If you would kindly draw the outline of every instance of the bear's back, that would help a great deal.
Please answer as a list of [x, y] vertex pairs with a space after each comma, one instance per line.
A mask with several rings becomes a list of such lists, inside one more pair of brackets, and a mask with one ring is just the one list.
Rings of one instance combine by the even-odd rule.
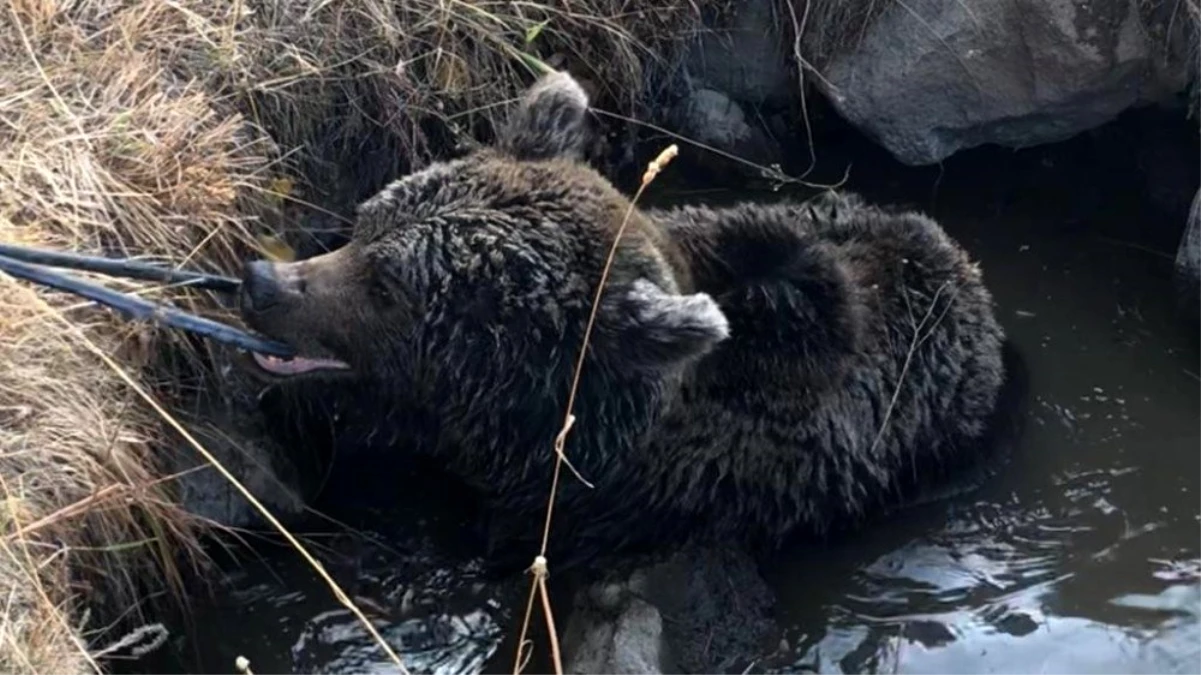
[[984, 433], [1004, 375], [999, 354], [1004, 335], [993, 317], [991, 297], [966, 253], [932, 220], [915, 213], [890, 213], [864, 205], [855, 198], [832, 196], [807, 204], [741, 205], [720, 209], [685, 206], [651, 213], [686, 253], [698, 291], [712, 294], [730, 321], [730, 339], [700, 360], [684, 383], [676, 410], [661, 425], [652, 444], [653, 471], [671, 476], [661, 485], [661, 499], [693, 512], [708, 511], [721, 534], [752, 533], [773, 543], [798, 527], [822, 531], [845, 517], [860, 517], [874, 504], [897, 496], [919, 477], [932, 475], [959, 455], [970, 454]]

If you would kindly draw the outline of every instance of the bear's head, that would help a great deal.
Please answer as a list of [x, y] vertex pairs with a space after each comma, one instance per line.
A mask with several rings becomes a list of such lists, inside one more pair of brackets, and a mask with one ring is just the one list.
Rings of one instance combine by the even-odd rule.
[[[255, 330], [290, 344], [300, 355], [289, 361], [255, 354], [258, 369], [277, 378], [346, 376], [392, 387], [419, 400], [445, 400], [460, 406], [521, 406], [521, 399], [539, 396], [563, 399], [612, 241], [631, 202], [582, 160], [588, 98], [572, 76], [556, 72], [542, 77], [526, 93], [495, 143], [464, 158], [435, 164], [392, 183], [358, 207], [351, 241], [333, 252], [296, 262], [253, 261], [245, 267], [241, 307], [245, 321]], [[628, 378], [668, 378], [728, 335], [727, 320], [710, 296], [689, 292], [689, 274], [668, 238], [635, 209], [613, 263], [595, 322], [583, 379], [597, 378], [611, 386]]]

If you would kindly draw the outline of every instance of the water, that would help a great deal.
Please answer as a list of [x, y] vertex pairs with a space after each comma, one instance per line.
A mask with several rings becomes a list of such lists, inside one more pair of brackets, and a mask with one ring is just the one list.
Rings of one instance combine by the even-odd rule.
[[[830, 547], [799, 547], [764, 565], [765, 576], [778, 594], [778, 631], [760, 653], [744, 655], [751, 672], [1089, 672], [1201, 672], [1201, 449], [1198, 341], [1174, 317], [1169, 262], [1184, 221], [1166, 223], [1140, 199], [1128, 176], [1105, 177], [1052, 151], [1023, 160], [988, 152], [937, 169], [907, 170], [885, 161], [862, 163], [856, 187], [872, 200], [910, 202], [930, 212], [979, 259], [998, 303], [1001, 320], [1021, 352], [1031, 377], [1025, 429], [1018, 448], [980, 488], [906, 513]], [[496, 587], [480, 580], [475, 562], [453, 554], [435, 535], [462, 531], [469, 519], [441, 489], [419, 477], [391, 486], [402, 504], [384, 513], [367, 513], [355, 523], [374, 532], [375, 541], [346, 532], [324, 541], [323, 558], [414, 671], [450, 673], [511, 671], [513, 621], [523, 608], [524, 586]], [[199, 603], [191, 618], [196, 632], [175, 642], [176, 671], [230, 673], [235, 656], [247, 656], [256, 672], [395, 672], [394, 668], [306, 565], [285, 548], [259, 549], [264, 561], [246, 566], [216, 590], [217, 602]]]
[[[362, 475], [348, 471], [334, 478], [333, 491], [339, 495], [338, 521], [318, 519], [295, 533], [405, 663], [410, 672], [444, 675], [480, 672], [500, 648], [519, 590], [515, 582], [498, 583], [485, 580], [480, 562], [464, 552], [475, 510], [459, 486], [428, 474], [421, 466], [392, 467]], [[238, 656], [248, 659], [254, 673], [389, 673], [400, 672], [357, 617], [335, 598], [328, 584], [291, 547], [253, 542], [253, 554], [238, 549], [238, 563], [199, 598], [186, 626], [178, 625], [172, 645], [142, 672], [232, 672]], [[370, 495], [388, 495], [386, 510]]]
[[992, 217], [945, 217], [955, 234], [977, 254], [997, 298], [1003, 323], [1026, 359], [1032, 380], [1028, 419], [1017, 453], [979, 491], [905, 517], [833, 551], [813, 551], [776, 562], [769, 576], [781, 593], [786, 646], [768, 659], [782, 672], [1197, 672], [1201, 667], [1201, 566], [1198, 525], [1201, 454], [1198, 419], [1197, 347], [1173, 319], [1171, 297], [1165, 294], [1165, 259], [1083, 233], [1056, 236], [1043, 219], [1014, 217], [1012, 212]]

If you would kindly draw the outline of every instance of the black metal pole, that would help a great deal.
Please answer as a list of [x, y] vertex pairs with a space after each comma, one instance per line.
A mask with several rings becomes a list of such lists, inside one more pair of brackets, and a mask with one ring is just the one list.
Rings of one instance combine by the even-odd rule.
[[195, 272], [176, 270], [148, 263], [62, 252], [50, 251], [8, 244], [0, 244], [0, 256], [27, 263], [87, 271], [140, 280], [187, 284], [193, 287], [228, 293], [236, 293], [240, 286], [238, 279]]
[[135, 318], [146, 319], [169, 326], [185, 330], [250, 351], [286, 358], [294, 356], [295, 352], [291, 347], [285, 344], [260, 338], [236, 328], [123, 293], [48, 270], [38, 266], [0, 255], [0, 270], [13, 276], [77, 295], [96, 302]]

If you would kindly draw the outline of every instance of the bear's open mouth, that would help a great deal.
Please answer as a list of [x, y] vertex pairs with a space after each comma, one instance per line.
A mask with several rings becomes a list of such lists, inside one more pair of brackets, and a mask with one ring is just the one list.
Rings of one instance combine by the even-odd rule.
[[252, 352], [254, 363], [261, 369], [275, 376], [287, 377], [324, 371], [343, 371], [351, 369], [348, 363], [335, 359], [298, 356], [288, 359]]

